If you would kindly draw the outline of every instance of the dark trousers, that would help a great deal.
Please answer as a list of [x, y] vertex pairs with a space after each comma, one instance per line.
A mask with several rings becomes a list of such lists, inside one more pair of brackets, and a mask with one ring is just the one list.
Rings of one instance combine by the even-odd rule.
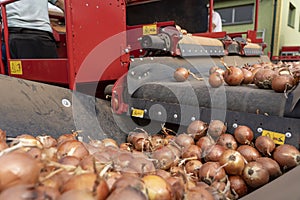
[[11, 58], [29, 59], [40, 58], [58, 58], [56, 44], [54, 39], [52, 33], [49, 32], [30, 29], [16, 28], [9, 28], [9, 42], [10, 52]]

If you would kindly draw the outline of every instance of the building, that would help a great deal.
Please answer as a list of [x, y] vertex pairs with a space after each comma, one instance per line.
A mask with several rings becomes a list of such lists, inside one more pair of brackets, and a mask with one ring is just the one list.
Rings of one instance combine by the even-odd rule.
[[[268, 53], [272, 56], [280, 55], [282, 46], [300, 46], [300, 0], [259, 0], [258, 6], [257, 31], [259, 32], [259, 36], [263, 38], [267, 46], [264, 53]], [[223, 30], [229, 33], [234, 32], [241, 32], [254, 29], [255, 21], [255, 11], [256, 9], [255, 0], [245, 0], [241, 1], [237, 0], [215, 0], [215, 10], [219, 12], [221, 15], [223, 23]]]

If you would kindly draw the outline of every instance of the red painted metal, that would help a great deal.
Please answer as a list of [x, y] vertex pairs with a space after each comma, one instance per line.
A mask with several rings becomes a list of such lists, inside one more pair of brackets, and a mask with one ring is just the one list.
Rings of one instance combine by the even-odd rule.
[[[10, 68], [8, 75], [27, 79], [45, 82], [63, 84], [67, 84], [70, 89], [75, 90], [77, 83], [94, 82], [112, 80], [116, 80], [122, 75], [127, 72], [129, 63], [129, 54], [125, 49], [127, 48], [126, 35], [126, 5], [124, 0], [108, 0], [104, 1], [100, 0], [89, 0], [85, 1], [69, 0], [65, 0], [65, 13], [66, 33], [59, 33], [54, 30], [54, 35], [59, 47], [58, 49], [59, 59], [18, 59], [22, 65], [22, 74], [11, 73]], [[4, 35], [5, 41], [8, 41], [8, 34], [7, 21], [5, 9], [5, 5], [15, 1], [13, 0], [1, 1], [4, 30]], [[11, 59], [8, 50], [7, 53], [8, 63], [16, 61]], [[2, 62], [0, 70], [4, 75], [4, 66]], [[8, 43], [6, 43], [6, 49], [9, 49]]]
[[254, 27], [254, 31], [257, 31], [258, 29], [258, 19], [259, 5], [259, 0], [256, 0], [255, 9], [255, 18]]
[[210, 14], [209, 21], [209, 32], [211, 33], [213, 30], [213, 24], [212, 23], [213, 19], [212, 15], [213, 11], [214, 7], [213, 9], [214, 3], [214, 1], [212, 0], [210, 0], [209, 5], [209, 16]]

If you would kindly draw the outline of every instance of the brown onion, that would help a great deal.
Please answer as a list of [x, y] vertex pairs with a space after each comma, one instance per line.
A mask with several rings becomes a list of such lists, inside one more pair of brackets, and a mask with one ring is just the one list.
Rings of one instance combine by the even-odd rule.
[[199, 170], [201, 168], [202, 164], [203, 163], [199, 160], [191, 160], [187, 162], [186, 161], [185, 167], [184, 165], [187, 174], [188, 174], [192, 173], [193, 175], [198, 176]]
[[208, 129], [208, 124], [200, 120], [196, 120], [192, 122], [188, 125], [187, 130], [187, 134], [192, 135], [192, 137], [196, 140], [197, 140], [202, 137], [206, 135], [207, 127]]
[[277, 76], [273, 78], [271, 86], [274, 91], [277, 92], [281, 93], [289, 90], [294, 86], [295, 82], [294, 77], [292, 75], [284, 74], [282, 75], [277, 75]]
[[262, 135], [258, 137], [257, 137], [255, 141], [255, 146], [263, 155], [267, 156], [271, 156], [271, 154], [275, 148], [275, 143], [271, 138], [267, 136], [262, 136]]
[[274, 159], [273, 159], [269, 157], [259, 157], [261, 158], [257, 158], [256, 161], [263, 165], [264, 168], [268, 170], [270, 177], [270, 178], [274, 178], [278, 177], [283, 174], [282, 173], [279, 165]]
[[242, 82], [242, 84], [249, 84], [253, 82], [253, 74], [250, 70], [243, 68], [242, 69], [242, 73], [243, 71], [244, 78]]
[[291, 145], [287, 144], [282, 144], [284, 145], [277, 146], [274, 151], [273, 153], [273, 157], [283, 169], [289, 169], [294, 167], [300, 164], [300, 155], [299, 150], [295, 147]]
[[251, 162], [249, 162], [249, 163], [245, 165], [242, 175], [243, 178], [247, 184], [248, 185], [253, 188], [257, 188], [269, 182], [269, 173], [263, 166], [263, 165], [255, 161]]
[[237, 142], [233, 136], [233, 135], [227, 133], [220, 135], [220, 136], [217, 141], [216, 143], [223, 146], [228, 149], [231, 149], [236, 150], [238, 146]]
[[234, 131], [234, 136], [238, 143], [243, 144], [250, 144], [252, 141], [254, 137], [254, 134], [250, 127], [243, 125], [239, 125]]
[[271, 69], [261, 68], [255, 74], [253, 78], [253, 81], [256, 86], [260, 88], [269, 89], [271, 88], [272, 81], [275, 76], [276, 76], [276, 72]]
[[204, 162], [202, 166], [199, 171], [199, 179], [210, 185], [212, 182], [217, 181], [224, 180], [226, 176], [226, 174], [224, 168], [222, 167], [221, 166], [219, 162]]
[[205, 137], [201, 137], [196, 143], [196, 145], [200, 147], [203, 152], [208, 146], [215, 144], [215, 141], [209, 136], [203, 136]]
[[241, 153], [248, 163], [249, 162], [257, 160], [257, 158], [261, 157], [261, 156], [258, 150], [255, 148], [249, 145], [240, 145], [237, 149], [237, 151]]
[[181, 157], [184, 158], [190, 158], [195, 157], [195, 159], [199, 159], [199, 161], [202, 157], [202, 151], [200, 147], [194, 144], [190, 145], [187, 149], [184, 149], [184, 150]]
[[187, 69], [183, 67], [180, 67], [176, 69], [173, 76], [174, 76], [175, 80], [179, 82], [182, 82], [187, 80], [189, 76], [190, 75], [188, 70]]
[[224, 80], [228, 85], [232, 86], [236, 86], [241, 84], [244, 78], [243, 72], [242, 72], [241, 68], [234, 66], [229, 66], [225, 71], [224, 76]]
[[86, 148], [83, 143], [77, 140], [67, 140], [69, 141], [62, 142], [57, 148], [57, 156], [59, 159], [66, 156], [74, 156], [80, 159], [82, 159], [89, 154], [88, 150]]
[[233, 175], [228, 177], [230, 183], [230, 187], [232, 191], [238, 195], [238, 198], [245, 196], [248, 192], [248, 188], [245, 182], [241, 176], [235, 175]]
[[38, 180], [40, 173], [40, 167], [42, 167], [38, 164], [37, 160], [28, 154], [24, 152], [20, 152], [14, 151], [16, 152], [11, 152], [0, 156], [0, 191], [1, 191], [14, 185], [19, 184], [36, 184]]
[[174, 161], [178, 160], [180, 155], [180, 152], [176, 152], [176, 150], [172, 145], [169, 145], [165, 146], [160, 149], [155, 150], [152, 154], [152, 159], [153, 159], [157, 160], [155, 162], [156, 168], [162, 169], [164, 170], [168, 170], [173, 164], [174, 166]]
[[227, 129], [227, 127], [224, 123], [223, 121], [219, 120], [212, 120], [209, 124], [207, 131], [207, 134], [211, 136], [212, 138], [216, 139], [221, 135], [225, 133]]
[[214, 88], [220, 87], [222, 84], [223, 86], [224, 80], [223, 76], [219, 73], [217, 72], [213, 72], [215, 73], [210, 74], [208, 80], [209, 85]]
[[207, 162], [209, 161], [213, 161], [215, 162], [219, 161], [220, 158], [223, 153], [226, 149], [226, 148], [220, 145], [216, 144], [215, 144], [213, 145], [212, 145], [205, 149], [205, 151], [203, 153], [204, 160]]
[[175, 143], [179, 145], [182, 148], [187, 148], [191, 145], [195, 144], [194, 140], [192, 136], [188, 134], [182, 133], [183, 134], [179, 134], [175, 139]]
[[242, 172], [244, 168], [245, 164], [245, 159], [238, 151], [230, 149], [228, 149], [224, 151], [224, 152], [221, 156], [219, 161], [220, 165], [224, 166], [224, 168], [227, 174], [234, 175], [240, 175]]
[[160, 199], [171, 200], [173, 195], [171, 186], [166, 180], [159, 176], [155, 175], [147, 175], [143, 177], [142, 176], [142, 181], [144, 182], [146, 189], [147, 194], [149, 198], [149, 200], [158, 200]]

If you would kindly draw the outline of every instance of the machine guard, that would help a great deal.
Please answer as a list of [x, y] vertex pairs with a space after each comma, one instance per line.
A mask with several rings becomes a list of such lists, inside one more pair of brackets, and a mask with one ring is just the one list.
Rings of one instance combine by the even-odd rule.
[[22, 79], [10, 77], [4, 75], [0, 75], [0, 90], [1, 94], [0, 121], [0, 129], [4, 130], [10, 138], [22, 134], [29, 134], [34, 136], [41, 135], [50, 135], [56, 138], [62, 134], [78, 131], [84, 140], [93, 139], [97, 139], [112, 138], [119, 142], [125, 141], [125, 136], [115, 124], [111, 114], [110, 105], [108, 101], [103, 100], [64, 88]]

